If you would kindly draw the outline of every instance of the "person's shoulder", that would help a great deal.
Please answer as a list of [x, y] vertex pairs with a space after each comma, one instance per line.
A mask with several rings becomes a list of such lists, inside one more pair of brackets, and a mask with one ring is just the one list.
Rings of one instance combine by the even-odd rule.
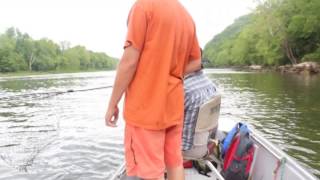
[[154, 0], [136, 0], [135, 4], [133, 5], [138, 9], [145, 12], [146, 13], [147, 13], [151, 12], [153, 1]]

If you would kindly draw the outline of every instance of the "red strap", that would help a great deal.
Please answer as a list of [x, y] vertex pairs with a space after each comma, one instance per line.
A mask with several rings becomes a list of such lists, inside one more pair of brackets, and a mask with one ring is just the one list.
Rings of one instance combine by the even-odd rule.
[[250, 171], [252, 164], [254, 156], [254, 146], [252, 146], [249, 150], [247, 157], [248, 156], [246, 171], [244, 172], [249, 173], [250, 173]]
[[240, 142], [240, 138], [239, 135], [237, 135], [232, 142], [231, 145], [228, 150], [226, 154], [224, 162], [224, 166], [223, 169], [226, 170], [230, 165], [234, 156], [235, 156], [237, 149], [238, 146]]
[[186, 168], [192, 168], [193, 166], [192, 161], [186, 161], [184, 162], [183, 163], [183, 167]]

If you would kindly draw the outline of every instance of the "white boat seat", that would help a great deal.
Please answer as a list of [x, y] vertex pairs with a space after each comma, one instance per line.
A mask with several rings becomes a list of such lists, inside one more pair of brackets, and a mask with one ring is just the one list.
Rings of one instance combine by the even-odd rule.
[[204, 157], [207, 153], [207, 145], [210, 137], [213, 133], [215, 135], [216, 131], [218, 127], [218, 121], [220, 109], [221, 99], [221, 95], [218, 94], [211, 99], [207, 102], [200, 106], [196, 124], [195, 133], [193, 141], [193, 145], [191, 149], [183, 152], [184, 159], [195, 160], [193, 159], [198, 159]]
[[213, 132], [215, 134], [216, 131], [218, 127], [218, 122], [220, 110], [221, 98], [221, 96], [222, 95], [218, 94], [208, 101], [202, 105], [200, 106], [196, 124], [195, 133], [193, 142], [193, 146], [190, 150], [186, 151], [183, 152], [184, 159], [187, 160], [204, 160], [211, 170], [219, 180], [223, 180], [222, 176], [220, 174], [216, 168], [212, 165], [210, 161], [204, 159], [204, 158], [207, 154], [208, 150], [207, 147], [209, 139]]
[[218, 124], [218, 120], [220, 111], [221, 97], [219, 94], [215, 96], [207, 102], [200, 106], [197, 120], [195, 132], [200, 132], [209, 131], [214, 129], [217, 128]]

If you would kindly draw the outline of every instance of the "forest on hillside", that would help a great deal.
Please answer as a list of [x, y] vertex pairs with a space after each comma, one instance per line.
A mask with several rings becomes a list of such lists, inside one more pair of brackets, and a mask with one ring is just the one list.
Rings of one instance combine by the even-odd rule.
[[320, 0], [263, 0], [252, 13], [239, 18], [222, 32], [214, 37], [205, 47], [204, 52], [204, 57], [208, 62], [208, 66], [223, 66], [246, 65], [250, 65], [254, 64], [268, 66], [276, 66], [286, 64], [295, 64], [306, 61], [315, 61], [320, 62]]
[[48, 39], [44, 38], [39, 40], [35, 40], [26, 33], [22, 33], [17, 29], [13, 28], [9, 28], [2, 34], [0, 34], [0, 72], [34, 71], [74, 71], [99, 70], [114, 69], [117, 63], [117, 60], [101, 52], [94, 52], [86, 49], [85, 47], [81, 46], [70, 47], [70, 42], [65, 41], [58, 44]]

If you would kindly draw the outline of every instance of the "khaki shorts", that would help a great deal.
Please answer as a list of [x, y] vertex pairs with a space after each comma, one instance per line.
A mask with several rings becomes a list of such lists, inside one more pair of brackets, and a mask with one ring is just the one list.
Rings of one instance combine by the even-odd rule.
[[148, 130], [126, 124], [125, 131], [125, 153], [127, 176], [134, 176], [145, 179], [161, 178], [164, 176], [164, 172], [166, 168], [174, 168], [182, 166], [183, 161], [181, 149], [182, 133], [182, 124], [178, 125], [162, 130]]

